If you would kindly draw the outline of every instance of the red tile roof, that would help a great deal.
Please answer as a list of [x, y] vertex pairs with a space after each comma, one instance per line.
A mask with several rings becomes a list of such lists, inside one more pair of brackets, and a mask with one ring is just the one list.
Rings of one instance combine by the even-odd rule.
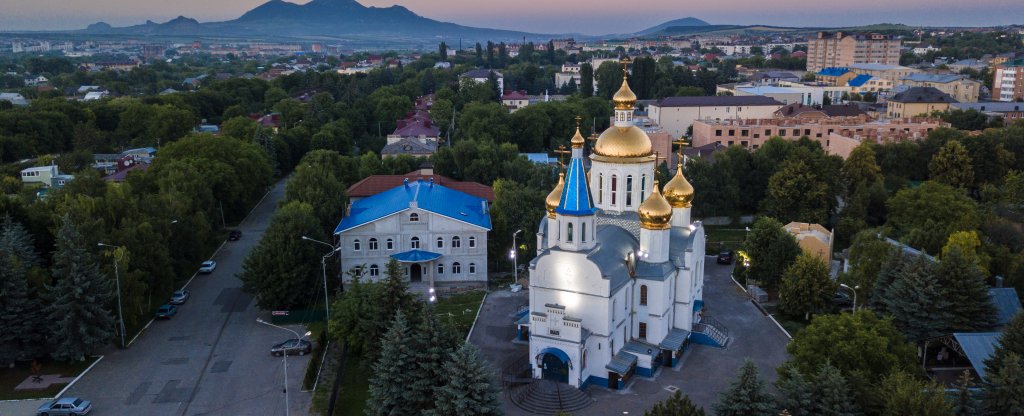
[[493, 202], [495, 198], [492, 188], [476, 182], [461, 182], [439, 175], [427, 175], [418, 170], [402, 175], [376, 175], [370, 176], [350, 186], [347, 191], [348, 197], [368, 197], [402, 185], [407, 177], [410, 183], [421, 179], [427, 181], [433, 179], [435, 183], [451, 189]]

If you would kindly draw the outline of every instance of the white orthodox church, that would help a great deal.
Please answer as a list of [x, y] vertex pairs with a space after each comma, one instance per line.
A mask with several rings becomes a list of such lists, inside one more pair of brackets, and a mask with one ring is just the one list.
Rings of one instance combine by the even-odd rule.
[[636, 98], [624, 77], [623, 84], [613, 98], [616, 122], [599, 136], [592, 149], [589, 173], [584, 168], [584, 139], [578, 129], [572, 140], [572, 158], [564, 174], [546, 200], [547, 216], [541, 220], [538, 232], [538, 255], [530, 264], [529, 313], [518, 322], [522, 340], [528, 337], [533, 377], [563, 382], [583, 389], [590, 384], [622, 389], [633, 375], [651, 377], [660, 366], [675, 366], [689, 341], [725, 346], [727, 336], [701, 320], [705, 249], [705, 234], [700, 222], [691, 222], [691, 207], [694, 191], [679, 165], [674, 177], [660, 190], [655, 177], [656, 159], [649, 136], [632, 122]]

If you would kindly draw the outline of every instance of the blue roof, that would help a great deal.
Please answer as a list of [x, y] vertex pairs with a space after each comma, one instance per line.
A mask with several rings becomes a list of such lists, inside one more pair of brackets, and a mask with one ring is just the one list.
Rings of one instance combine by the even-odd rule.
[[830, 68], [825, 68], [818, 72], [817, 75], [826, 76], [840, 76], [845, 74], [850, 71], [848, 68], [842, 67], [828, 67]]
[[625, 351], [620, 350], [606, 366], [606, 369], [619, 374], [624, 375], [630, 371], [636, 365], [638, 358], [634, 355]]
[[655, 357], [660, 354], [660, 350], [658, 346], [637, 340], [633, 339], [628, 341], [627, 341], [622, 350], [637, 355], [645, 355], [653, 359]]
[[986, 380], [985, 366], [984, 361], [990, 357], [996, 348], [1001, 333], [995, 332], [988, 332], [984, 333], [954, 333], [953, 335], [957, 342], [961, 347], [974, 369], [982, 380]]
[[659, 345], [662, 349], [674, 351], [679, 351], [682, 347], [689, 335], [689, 331], [679, 328], [673, 328], [665, 338]]
[[862, 74], [855, 77], [848, 82], [848, 85], [852, 87], [859, 87], [863, 86], [866, 82], [872, 78], [872, 75]]
[[559, 205], [554, 211], [559, 214], [576, 216], [593, 215], [595, 212], [590, 196], [590, 191], [587, 181], [586, 172], [584, 168], [582, 158], [577, 157], [572, 159], [569, 165], [565, 180], [566, 180], [561, 196]]
[[988, 291], [993, 304], [997, 310], [997, 325], [1005, 325], [1021, 310], [1022, 306], [1015, 288], [989, 288]]
[[415, 263], [434, 260], [440, 257], [442, 254], [421, 250], [415, 249], [391, 255], [390, 257], [400, 262], [407, 263]]
[[333, 231], [337, 234], [351, 229], [409, 209], [413, 205], [420, 209], [458, 221], [490, 230], [492, 226], [486, 200], [430, 182], [419, 180], [414, 182], [410, 182], [372, 196], [361, 199], [352, 204], [348, 214]]

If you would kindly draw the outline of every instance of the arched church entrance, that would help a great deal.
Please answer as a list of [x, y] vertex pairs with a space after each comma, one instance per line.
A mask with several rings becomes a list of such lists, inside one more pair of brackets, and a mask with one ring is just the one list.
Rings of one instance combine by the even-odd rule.
[[423, 273], [422, 268], [419, 264], [414, 263], [409, 266], [410, 268], [409, 274], [411, 282], [421, 282]]
[[563, 383], [568, 383], [569, 369], [569, 363], [568, 356], [563, 352], [556, 349], [550, 348], [542, 352], [541, 362], [542, 366], [542, 379]]

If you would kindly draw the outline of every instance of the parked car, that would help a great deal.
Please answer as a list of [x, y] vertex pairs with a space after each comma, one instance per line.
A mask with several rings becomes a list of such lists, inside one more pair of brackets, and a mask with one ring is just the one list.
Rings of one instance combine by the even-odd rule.
[[72, 415], [85, 415], [92, 411], [92, 407], [90, 401], [75, 397], [65, 397], [42, 404], [37, 411], [37, 415], [41, 416]]
[[156, 313], [156, 318], [163, 319], [169, 319], [174, 316], [177, 312], [177, 307], [173, 305], [169, 304], [164, 305], [160, 306]]
[[271, 354], [275, 356], [281, 356], [286, 353], [290, 355], [304, 355], [310, 353], [312, 349], [312, 345], [310, 341], [302, 339], [290, 339], [275, 345], [271, 348]]
[[185, 303], [190, 296], [190, 292], [186, 289], [182, 289], [174, 292], [171, 297], [170, 302], [171, 305], [180, 305]]
[[717, 257], [717, 264], [724, 264], [728, 265], [733, 263], [734, 255], [733, 250], [724, 250], [719, 253]]
[[231, 230], [229, 234], [228, 239], [230, 241], [236, 241], [240, 239], [243, 233], [239, 230]]
[[208, 260], [209, 261], [204, 261], [198, 271], [203, 274], [207, 274], [211, 273], [216, 269], [217, 265], [216, 261]]

